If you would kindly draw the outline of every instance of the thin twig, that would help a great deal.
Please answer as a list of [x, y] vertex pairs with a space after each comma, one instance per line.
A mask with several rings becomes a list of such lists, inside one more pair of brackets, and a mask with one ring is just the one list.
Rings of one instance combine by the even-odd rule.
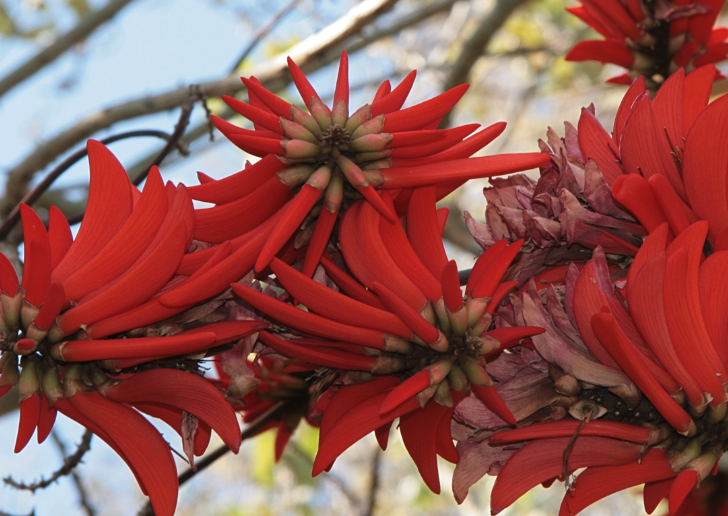
[[240, 55], [235, 61], [235, 63], [230, 69], [230, 73], [234, 73], [256, 47], [277, 25], [282, 18], [291, 11], [300, 0], [292, 0], [284, 6], [265, 24], [259, 28], [252, 36], [250, 41], [243, 50]]
[[[72, 166], [87, 155], [87, 148], [80, 149], [68, 157], [54, 169], [24, 197], [13, 209], [9, 215], [0, 226], [0, 240], [4, 239], [20, 220], [20, 203], [31, 205], [53, 184], [53, 182]], [[166, 140], [171, 142], [172, 135], [162, 131], [154, 130], [137, 130], [120, 133], [100, 140], [103, 144], [109, 144], [126, 139], [140, 137], [154, 137]]]
[[380, 485], [379, 466], [382, 454], [380, 447], [376, 445], [373, 452], [372, 461], [370, 468], [370, 480], [368, 494], [366, 499], [364, 508], [362, 512], [362, 516], [372, 516], [375, 509], [378, 490]]
[[[95, 516], [95, 510], [88, 500], [88, 494], [76, 469], [74, 468], [71, 472], [71, 476], [79, 496], [79, 502], [88, 516]], [[67, 458], [66, 446], [60, 438], [54, 429], [51, 433], [51, 437], [63, 456], [64, 460]], [[91, 431], [87, 430], [85, 431], [84, 438], [88, 433], [90, 441]]]
[[105, 6], [88, 14], [70, 31], [56, 39], [54, 43], [39, 52], [16, 68], [0, 80], [0, 98], [16, 86], [32, 76], [47, 65], [53, 62], [71, 48], [85, 39], [99, 27], [114, 16], [123, 8], [133, 0], [110, 0]]
[[22, 482], [17, 482], [9, 476], [2, 480], [5, 484], [20, 490], [28, 490], [34, 493], [36, 490], [43, 489], [55, 482], [62, 477], [71, 474], [73, 470], [81, 461], [86, 452], [89, 451], [91, 439], [93, 435], [89, 430], [86, 430], [76, 451], [73, 455], [65, 457], [63, 466], [58, 470], [52, 474], [50, 478], [46, 480], [41, 477], [40, 481], [29, 484]]
[[[178, 477], [178, 481], [180, 487], [202, 471], [206, 469], [219, 459], [232, 450], [227, 445], [223, 445], [215, 450], [207, 454], [198, 461], [195, 462], [196, 469], [189, 468], [183, 472]], [[280, 401], [273, 406], [248, 425], [241, 433], [241, 440], [244, 441], [259, 434], [262, 429], [280, 413], [285, 411], [286, 405], [286, 401]], [[150, 502], [148, 502], [137, 514], [137, 516], [154, 516], [154, 512]]]
[[[0, 215], [8, 214], [26, 193], [28, 184], [36, 174], [57, 157], [96, 132], [120, 121], [169, 110], [181, 106], [187, 97], [187, 87], [181, 87], [156, 95], [146, 96], [114, 105], [87, 116], [36, 148], [7, 174], [5, 197], [0, 200]], [[304, 71], [311, 71], [327, 63], [320, 58], [329, 50], [337, 47], [394, 6], [398, 0], [364, 0], [335, 22], [286, 51]], [[287, 84], [287, 63], [285, 55], [281, 54], [254, 68], [253, 73], [265, 87], [275, 91]], [[243, 90], [244, 86], [236, 74], [230, 74], [217, 80], [199, 84], [207, 96], [215, 97], [225, 94], [231, 95]]]
[[[477, 29], [463, 46], [459, 55], [443, 85], [443, 91], [448, 90], [460, 84], [468, 82], [471, 69], [480, 57], [485, 53], [487, 46], [495, 33], [500, 29], [511, 14], [519, 7], [529, 0], [498, 0], [491, 11], [482, 19]], [[439, 128], [447, 128], [450, 124], [451, 111], [442, 118]]]

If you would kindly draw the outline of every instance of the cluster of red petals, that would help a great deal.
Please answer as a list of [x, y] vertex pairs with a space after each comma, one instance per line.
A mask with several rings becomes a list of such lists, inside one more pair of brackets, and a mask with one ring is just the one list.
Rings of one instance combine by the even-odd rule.
[[[344, 52], [341, 59], [332, 108], [327, 107], [296, 64], [289, 58], [289, 70], [308, 111], [287, 102], [265, 89], [255, 77], [243, 79], [248, 91], [248, 103], [224, 95], [223, 100], [234, 110], [253, 123], [253, 130], [238, 127], [214, 116], [213, 123], [233, 143], [246, 152], [263, 159], [218, 182], [200, 173], [201, 185], [190, 188], [190, 195], [197, 200], [213, 203], [214, 207], [195, 210], [195, 239], [216, 244], [230, 240], [234, 248], [246, 247], [247, 255], [243, 263], [259, 272], [264, 270], [276, 254], [291, 256], [290, 251], [306, 246], [303, 272], [310, 277], [318, 264], [340, 214], [354, 201], [362, 197], [391, 222], [406, 208], [407, 194], [400, 196], [393, 209], [385, 205], [378, 193], [427, 185], [436, 186], [436, 198], [440, 199], [471, 178], [492, 176], [536, 167], [545, 163], [544, 155], [537, 153], [469, 158], [503, 132], [505, 123], [495, 124], [476, 133], [477, 123], [438, 131], [437, 125], [468, 89], [462, 85], [422, 103], [402, 109], [416, 76], [412, 71], [394, 90], [387, 80], [379, 88], [372, 103], [353, 111], [349, 109], [348, 56]], [[231, 275], [228, 282], [236, 280], [242, 275]]]
[[142, 414], [162, 419], [181, 434], [190, 459], [204, 452], [213, 428], [233, 450], [239, 447], [240, 435], [234, 411], [218, 388], [197, 374], [171, 369], [156, 369], [138, 373], [113, 374], [139, 364], [174, 356], [194, 355], [241, 338], [268, 325], [259, 321], [222, 321], [186, 331], [160, 331], [154, 336], [127, 337], [121, 333], [156, 323], [183, 311], [209, 295], [187, 297], [185, 304], [166, 305], [161, 302], [162, 295], [174, 295], [232, 253], [230, 246], [221, 246], [199, 269], [197, 275], [179, 272], [194, 233], [194, 210], [185, 185], [164, 184], [156, 167], [150, 173], [142, 192], [138, 191], [117, 159], [100, 143], [89, 140], [90, 192], [84, 221], [74, 240], [68, 221], [55, 206], [51, 208], [48, 230], [33, 209], [21, 204], [25, 251], [21, 283], [9, 259], [0, 254], [1, 362], [0, 395], [5, 395], [14, 384], [20, 387], [20, 421], [15, 451], [23, 449], [37, 429], [39, 443], [48, 437], [58, 411], [79, 422], [109, 444], [131, 467], [143, 491], [149, 495], [157, 514], [173, 514], [176, 502], [177, 484], [176, 469], [167, 443]]
[[[650, 2], [643, 0], [579, 0], [582, 5], [566, 8], [606, 39], [581, 41], [568, 52], [566, 59], [572, 61], [594, 60], [603, 63], [611, 63], [629, 69], [627, 73], [611, 78], [607, 82], [628, 85], [639, 75], [647, 77], [652, 87], [659, 87], [665, 79], [681, 67], [689, 72], [702, 66], [728, 59], [728, 27], [713, 27], [725, 0], [709, 0], [691, 3], [687, 1], [669, 0], [658, 2]], [[714, 78], [723, 77], [718, 72]]]

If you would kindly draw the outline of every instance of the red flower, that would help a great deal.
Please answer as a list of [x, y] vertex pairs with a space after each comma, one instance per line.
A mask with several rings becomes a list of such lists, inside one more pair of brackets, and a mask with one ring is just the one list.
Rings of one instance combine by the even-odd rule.
[[[222, 97], [231, 107], [253, 123], [255, 130], [242, 129], [214, 116], [213, 121], [219, 130], [234, 143], [247, 152], [264, 158], [238, 173], [217, 182], [200, 175], [202, 185], [190, 188], [192, 198], [217, 204], [212, 208], [197, 210], [195, 238], [204, 242], [245, 241], [250, 251], [243, 265], [262, 271], [303, 224], [308, 228], [295, 239], [296, 248], [308, 244], [303, 271], [310, 278], [328, 242], [339, 213], [362, 196], [383, 216], [393, 222], [396, 218], [395, 209], [384, 205], [377, 192], [426, 185], [437, 185], [437, 198], [441, 198], [471, 178], [484, 177], [531, 168], [544, 163], [544, 156], [537, 154], [491, 156], [467, 159], [504, 131], [505, 124], [495, 124], [468, 138], [478, 126], [472, 125], [443, 130], [436, 129], [441, 117], [450, 110], [465, 92], [467, 85], [459, 86], [435, 98], [405, 109], [401, 109], [413, 83], [416, 72], [411, 73], [392, 91], [388, 80], [379, 89], [372, 103], [353, 112], [349, 111], [348, 57], [343, 53], [332, 108], [327, 107], [294, 62], [288, 59], [291, 74], [309, 112], [279, 98], [262, 87], [255, 78], [242, 79], [248, 89], [249, 104], [230, 97]], [[397, 204], [396, 209], [406, 207], [405, 194]], [[235, 281], [242, 273], [227, 282]]]
[[[375, 430], [383, 448], [393, 419], [400, 417], [400, 428], [406, 446], [429, 488], [439, 493], [435, 454], [454, 461], [458, 458], [450, 436], [450, 420], [457, 404], [471, 392], [505, 421], [515, 425], [515, 420], [497, 393], [485, 368], [487, 357], [519, 343], [522, 338], [541, 332], [538, 328], [490, 329], [493, 310], [514, 284], [499, 281], [520, 248], [521, 242], [506, 247], [505, 242], [482, 256], [466, 290], [467, 300], [463, 301], [455, 262], [447, 260], [441, 241], [441, 225], [445, 221], [435, 209], [436, 187], [416, 188], [411, 194], [407, 215], [407, 234], [399, 223], [390, 222], [368, 202], [354, 203], [343, 216], [339, 236], [342, 255], [356, 280], [324, 256], [323, 264], [328, 274], [345, 294], [321, 285], [276, 259], [270, 264], [277, 279], [290, 295], [309, 309], [305, 311], [239, 284], [232, 284], [234, 292], [252, 306], [299, 334], [313, 336], [286, 340], [264, 331], [259, 338], [278, 352], [320, 366], [359, 372], [357, 385], [334, 386], [321, 423], [320, 446], [314, 465], [314, 475], [330, 467], [341, 452], [370, 432]], [[388, 207], [394, 207], [388, 192], [382, 198]]]
[[728, 28], [712, 28], [725, 0], [710, 0], [702, 2], [673, 1], [651, 2], [643, 0], [579, 0], [582, 5], [566, 9], [602, 35], [606, 39], [581, 41], [567, 54], [566, 59], [572, 61], [596, 60], [605, 63], [612, 63], [628, 69], [628, 73], [612, 78], [608, 82], [627, 85], [639, 76], [645, 76], [651, 89], [659, 88], [663, 81], [682, 66], [689, 72], [701, 66], [718, 62], [728, 58]]

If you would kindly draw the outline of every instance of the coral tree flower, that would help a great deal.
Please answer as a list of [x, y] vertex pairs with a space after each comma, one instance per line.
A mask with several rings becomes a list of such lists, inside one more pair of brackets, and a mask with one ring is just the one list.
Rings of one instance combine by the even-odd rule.
[[40, 443], [50, 434], [58, 410], [86, 427], [112, 447], [132, 469], [143, 491], [149, 495], [156, 514], [172, 515], [176, 504], [177, 482], [176, 469], [167, 443], [142, 414], [162, 419], [184, 436], [190, 460], [204, 452], [213, 428], [234, 451], [240, 446], [240, 435], [235, 413], [220, 390], [202, 377], [194, 360], [185, 366], [190, 372], [146, 364], [142, 372], [132, 366], [176, 356], [194, 355], [238, 339], [268, 325], [259, 321], [224, 321], [199, 328], [146, 337], [120, 335], [127, 330], [142, 330], [187, 308], [169, 310], [155, 301], [160, 292], [171, 291], [191, 279], [176, 273], [195, 231], [192, 201], [183, 185], [164, 184], [157, 168], [152, 170], [141, 193], [132, 185], [120, 163], [101, 143], [88, 141], [91, 176], [86, 215], [75, 240], [66, 219], [57, 208], [51, 207], [48, 231], [34, 210], [21, 204], [25, 250], [22, 283], [8, 258], [0, 254], [0, 352], [0, 396], [17, 383], [20, 391], [20, 423], [14, 451], [21, 452], [36, 431]]
[[[436, 186], [414, 188], [408, 203], [406, 234], [400, 222], [391, 222], [366, 200], [355, 203], [343, 215], [339, 235], [342, 256], [353, 277], [324, 255], [322, 264], [341, 292], [317, 283], [276, 258], [270, 263], [277, 280], [291, 296], [308, 308], [307, 312], [240, 284], [232, 284], [233, 291], [249, 304], [298, 334], [287, 340], [264, 330], [258, 338], [278, 352], [320, 366], [359, 372], [357, 384], [332, 387], [321, 420], [320, 446], [314, 465], [314, 476], [329, 468], [343, 451], [373, 430], [384, 449], [393, 419], [399, 418], [402, 437], [427, 486], [439, 493], [436, 454], [454, 462], [458, 456], [450, 435], [450, 420], [457, 404], [472, 393], [509, 424], [516, 422], [494, 387], [486, 368], [487, 358], [520, 342], [522, 338], [542, 332], [538, 327], [491, 329], [492, 313], [505, 294], [516, 285], [512, 282], [500, 283], [501, 277], [520, 249], [521, 241], [507, 246], [504, 241], [482, 256], [477, 265], [479, 273], [462, 297], [455, 261], [448, 261], [440, 237], [446, 214], [435, 209]], [[388, 208], [395, 206], [388, 192], [381, 197]]]
[[688, 73], [696, 68], [728, 59], [728, 27], [713, 27], [725, 0], [708, 0], [701, 2], [692, 2], [681, 0], [653, 2], [644, 0], [579, 0], [582, 5], [566, 8], [603, 36], [605, 40], [588, 40], [579, 42], [568, 52], [566, 59], [572, 61], [594, 60], [603, 63], [611, 63], [629, 69], [627, 73], [611, 78], [608, 82], [628, 85], [639, 76], [645, 76], [651, 89], [656, 89], [673, 73], [682, 66]]
[[[363, 197], [386, 219], [395, 221], [397, 209], [407, 208], [404, 195], [395, 209], [384, 204], [377, 192], [426, 185], [437, 185], [437, 199], [442, 198], [470, 178], [484, 177], [532, 168], [544, 163], [544, 156], [534, 153], [468, 158], [498, 136], [506, 126], [498, 123], [468, 137], [478, 126], [474, 124], [445, 130], [436, 130], [441, 117], [451, 110], [467, 89], [467, 85], [461, 85], [425, 102], [401, 109], [414, 82], [415, 72], [410, 73], [394, 90], [386, 80], [378, 90], [372, 103], [353, 111], [349, 109], [348, 56], [343, 52], [332, 107], [326, 106], [296, 64], [289, 58], [289, 70], [308, 111], [284, 101], [265, 89], [256, 78], [242, 79], [248, 89], [249, 104], [231, 97], [222, 97], [229, 106], [253, 123], [254, 131], [238, 127], [213, 116], [216, 127], [229, 139], [246, 152], [264, 158], [242, 171], [216, 182], [200, 174], [201, 185], [189, 189], [193, 199], [214, 203], [215, 207], [197, 210], [195, 239], [212, 243], [255, 239], [255, 270], [262, 271], [303, 224], [307, 229], [295, 237], [294, 245], [299, 248], [307, 244], [304, 274], [312, 275], [327, 244], [337, 218], [351, 203]], [[254, 238], [262, 223], [265, 227], [265, 238]]]

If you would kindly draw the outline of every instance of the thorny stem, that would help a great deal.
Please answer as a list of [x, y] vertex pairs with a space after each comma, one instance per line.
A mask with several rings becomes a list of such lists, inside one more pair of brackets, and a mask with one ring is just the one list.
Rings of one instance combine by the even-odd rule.
[[43, 489], [55, 482], [62, 477], [71, 474], [76, 466], [81, 462], [86, 452], [90, 451], [90, 445], [93, 434], [90, 430], [86, 430], [83, 435], [82, 439], [75, 453], [69, 456], [65, 457], [63, 466], [58, 470], [52, 474], [48, 480], [42, 479], [38, 482], [27, 484], [23, 482], [18, 482], [9, 476], [3, 479], [4, 484], [20, 490], [28, 490], [34, 493], [36, 490]]
[[[66, 171], [72, 166], [87, 155], [87, 149], [84, 147], [71, 155], [54, 169], [20, 201], [26, 204], [31, 205]], [[126, 139], [140, 137], [155, 137], [171, 141], [172, 135], [162, 131], [156, 130], [136, 130], [121, 133], [99, 140], [104, 144], [109, 144]], [[5, 239], [10, 232], [20, 220], [20, 202], [12, 211], [0, 226], [0, 240]]]
[[[287, 401], [279, 401], [273, 406], [252, 422], [242, 431], [241, 436], [242, 442], [257, 435], [269, 423], [280, 413], [286, 408]], [[200, 460], [195, 462], [196, 470], [189, 468], [183, 472], [177, 477], [180, 487], [196, 475], [210, 466], [216, 461], [227, 454], [231, 449], [226, 445], [222, 445], [213, 451], [207, 454]], [[137, 514], [137, 516], [153, 516], [154, 512], [150, 502], [148, 502]]]

